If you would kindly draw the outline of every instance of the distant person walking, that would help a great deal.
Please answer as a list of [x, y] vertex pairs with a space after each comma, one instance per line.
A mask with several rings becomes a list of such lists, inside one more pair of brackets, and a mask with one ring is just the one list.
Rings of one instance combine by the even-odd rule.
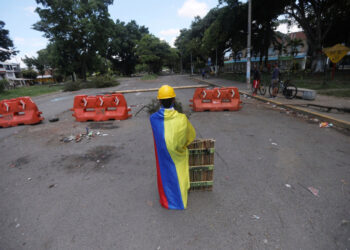
[[254, 65], [253, 74], [253, 95], [254, 97], [257, 93], [257, 89], [258, 90], [260, 84], [261, 76], [260, 72], [256, 64]]
[[205, 73], [205, 68], [203, 68], [201, 72], [202, 76], [202, 79], [206, 78], [205, 77], [206, 71]]
[[271, 83], [273, 87], [272, 98], [275, 98], [277, 96], [278, 92], [278, 85], [280, 77], [280, 72], [278, 66], [277, 62], [276, 64], [275, 62], [274, 69], [272, 75], [272, 79]]

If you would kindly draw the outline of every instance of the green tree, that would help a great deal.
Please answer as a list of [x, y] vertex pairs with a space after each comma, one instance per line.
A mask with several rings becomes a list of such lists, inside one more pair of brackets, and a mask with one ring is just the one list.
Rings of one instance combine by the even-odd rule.
[[68, 74], [74, 75], [74, 72], [79, 72], [80, 76], [85, 80], [88, 72], [92, 72], [94, 69], [93, 60], [99, 55], [105, 57], [107, 50], [107, 43], [110, 33], [111, 22], [108, 11], [108, 6], [114, 2], [112, 0], [37, 0], [35, 1], [42, 6], [37, 8], [36, 11], [39, 15], [41, 20], [33, 25], [34, 29], [44, 32], [44, 36], [53, 43], [56, 56], [56, 61], [59, 63], [61, 70]]
[[31, 79], [36, 79], [38, 74], [35, 70], [28, 68], [30, 69], [24, 70], [21, 71], [21, 72], [24, 78]]
[[246, 14], [244, 10], [245, 8], [243, 4], [238, 4], [233, 6], [225, 6], [221, 8], [217, 9], [213, 9], [213, 13], [216, 17], [207, 29], [205, 30], [203, 39], [202, 40], [202, 50], [205, 55], [205, 59], [208, 57], [212, 58], [212, 63], [216, 65], [216, 58], [218, 65], [223, 65], [224, 58], [224, 54], [229, 51], [233, 51], [233, 54], [238, 54], [245, 46], [244, 23], [242, 20], [245, 18]]
[[[222, 62], [223, 54], [229, 50], [231, 50], [234, 58], [242, 56], [241, 51], [246, 48], [247, 32], [248, 4], [240, 2], [237, 0], [219, 0], [219, 6], [223, 6], [218, 11], [218, 17], [206, 33], [208, 38], [203, 42], [212, 41], [211, 43], [215, 43], [220, 53], [220, 62]], [[285, 6], [290, 0], [266, 0], [264, 1], [253, 1], [252, 4], [251, 45], [252, 55], [260, 56], [260, 64], [265, 56], [265, 64], [267, 63], [268, 55], [268, 50], [272, 43], [276, 43], [276, 35], [275, 30], [279, 22], [278, 17], [284, 13]]]
[[145, 34], [137, 44], [136, 53], [138, 57], [141, 64], [147, 65], [149, 73], [159, 73], [162, 69], [162, 68], [166, 61], [166, 58], [171, 54], [170, 47], [166, 42], [162, 41], [158, 38], [150, 34]]
[[274, 50], [277, 50], [278, 52], [278, 60], [279, 62], [279, 57], [282, 56], [283, 52], [285, 55], [288, 51], [287, 50], [287, 44], [288, 36], [280, 32], [276, 32], [276, 39], [273, 40], [273, 44]]
[[348, 25], [350, 22], [350, 1], [346, 0], [338, 0], [336, 10], [337, 8], [337, 13], [334, 17], [331, 24], [331, 27], [325, 37], [324, 44], [323, 42], [324, 47], [330, 47], [338, 43], [345, 43], [345, 45], [350, 46], [350, 28], [349, 30]]
[[11, 58], [12, 55], [15, 55], [19, 52], [17, 51], [16, 51], [14, 47], [13, 42], [9, 37], [9, 31], [5, 29], [4, 28], [5, 24], [4, 22], [0, 20], [0, 61], [5, 61]]
[[299, 48], [304, 47], [304, 44], [302, 40], [297, 38], [290, 39], [289, 37], [287, 44], [286, 44], [289, 49], [289, 54], [291, 55], [292, 61], [290, 69], [293, 70], [297, 70], [299, 69], [299, 65], [297, 62], [296, 64], [294, 59], [296, 55], [297, 55], [300, 50]]
[[164, 62], [164, 66], [168, 67], [171, 71], [172, 72], [176, 71], [177, 72], [181, 71], [180, 70], [180, 60], [179, 62], [180, 58], [179, 51], [175, 48], [169, 48], [169, 52], [165, 57]]
[[[215, 51], [216, 47], [208, 44], [203, 46], [203, 40], [206, 31], [210, 26], [214, 22], [218, 16], [218, 9], [214, 8], [215, 9], [210, 10], [207, 15], [203, 19], [197, 16], [192, 23], [190, 29], [184, 29], [180, 30], [180, 34], [175, 41], [175, 45], [178, 50], [180, 55], [181, 63], [184, 69], [201, 68], [205, 66], [205, 63], [208, 57], [213, 55], [215, 59]], [[192, 65], [190, 64], [192, 60]]]
[[180, 71], [182, 71], [184, 69], [189, 68], [190, 62], [190, 55], [188, 52], [188, 48], [187, 46], [190, 40], [189, 34], [190, 36], [190, 30], [188, 29], [181, 29], [180, 32], [179, 36], [177, 37], [175, 41], [175, 45], [179, 52], [180, 56]]
[[47, 49], [42, 49], [37, 52], [38, 56], [36, 57], [28, 57], [26, 55], [23, 61], [30, 69], [33, 66], [37, 69], [40, 75], [44, 75], [45, 71], [51, 68], [51, 66]]
[[[347, 37], [344, 39], [349, 39], [349, 32], [347, 27], [347, 23], [342, 23], [342, 21], [349, 20], [350, 11], [349, 10], [350, 4], [348, 0], [340, 0], [336, 1], [332, 0], [292, 0], [286, 8], [286, 13], [298, 23], [303, 29], [305, 33], [309, 47], [308, 53], [312, 56], [312, 69], [317, 71], [323, 69], [315, 67], [322, 64], [318, 63], [322, 60], [322, 54], [321, 52], [327, 37], [329, 33], [336, 23], [340, 23]], [[342, 37], [342, 32], [339, 32], [339, 37]], [[337, 41], [339, 38], [329, 40]], [[336, 36], [338, 36], [337, 32]]]
[[149, 33], [147, 27], [137, 25], [137, 23], [133, 20], [126, 24], [116, 19], [116, 23], [112, 25], [111, 32], [111, 36], [109, 40], [107, 52], [107, 58], [112, 62], [114, 70], [120, 71], [123, 75], [130, 75], [134, 73], [136, 64], [138, 59], [136, 53], [136, 45], [142, 36]]
[[302, 40], [297, 38], [293, 38], [295, 39], [289, 39], [289, 41], [287, 43], [287, 47], [289, 47], [289, 51], [291, 56], [294, 57], [297, 55], [300, 47], [304, 47], [304, 44]]

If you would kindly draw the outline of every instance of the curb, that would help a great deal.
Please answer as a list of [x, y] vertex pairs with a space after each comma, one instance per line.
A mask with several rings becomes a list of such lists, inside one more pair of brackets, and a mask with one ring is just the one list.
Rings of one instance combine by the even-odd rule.
[[[247, 92], [243, 91], [239, 91], [240, 94], [243, 94], [261, 101], [265, 102], [269, 102], [278, 106], [285, 108], [290, 109], [294, 111], [312, 116], [326, 122], [332, 123], [342, 128], [350, 129], [350, 122], [334, 118], [334, 117], [329, 116], [321, 114], [317, 112], [312, 111], [302, 108], [294, 106], [290, 104], [284, 104], [277, 101], [276, 101], [259, 96], [254, 96]], [[225, 87], [220, 85], [213, 83], [200, 79], [191, 77], [191, 80], [192, 79], [199, 82], [203, 82], [209, 85], [219, 87]]]

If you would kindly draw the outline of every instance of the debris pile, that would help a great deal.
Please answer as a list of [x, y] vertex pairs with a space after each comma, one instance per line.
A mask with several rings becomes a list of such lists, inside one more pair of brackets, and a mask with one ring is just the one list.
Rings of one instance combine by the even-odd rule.
[[328, 128], [333, 127], [333, 124], [331, 123], [325, 122], [321, 122], [319, 125], [320, 128]]
[[[281, 113], [285, 113], [288, 115], [289, 115], [303, 119], [310, 122], [311, 123], [319, 123], [319, 127], [322, 128], [331, 128], [335, 126], [331, 123], [325, 122], [320, 122], [319, 119], [312, 117], [309, 116], [309, 115], [298, 112], [281, 107], [275, 106], [277, 105], [272, 105], [272, 108], [280, 110]], [[266, 104], [270, 105], [272, 103], [268, 102]]]
[[101, 131], [89, 131], [89, 129], [87, 126], [86, 129], [85, 133], [80, 133], [75, 135], [65, 136], [60, 138], [60, 141], [66, 143], [68, 143], [74, 141], [77, 143], [82, 141], [84, 139], [88, 142], [93, 138], [99, 136], [108, 136], [108, 134], [100, 132]]

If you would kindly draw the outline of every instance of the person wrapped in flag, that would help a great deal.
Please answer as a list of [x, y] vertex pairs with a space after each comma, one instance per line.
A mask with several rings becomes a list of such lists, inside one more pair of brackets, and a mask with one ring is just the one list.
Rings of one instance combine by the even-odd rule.
[[174, 89], [170, 86], [164, 84], [158, 91], [157, 99], [159, 100], [161, 107], [157, 112], [151, 115], [150, 120], [153, 133], [157, 171], [157, 178], [158, 190], [160, 198], [160, 204], [167, 209], [185, 209], [187, 206], [187, 197], [190, 186], [189, 175], [189, 155], [187, 147], [196, 137], [195, 130], [185, 115], [178, 112], [174, 109], [175, 98], [176, 96]]

